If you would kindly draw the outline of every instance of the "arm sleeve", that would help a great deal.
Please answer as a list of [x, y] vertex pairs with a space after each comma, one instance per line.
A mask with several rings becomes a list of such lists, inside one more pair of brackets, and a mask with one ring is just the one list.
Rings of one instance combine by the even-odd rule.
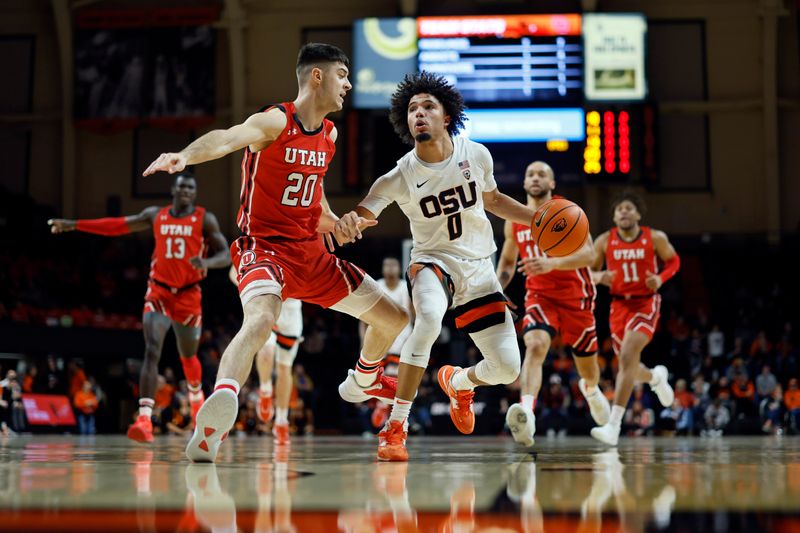
[[477, 148], [478, 161], [477, 164], [484, 170], [484, 191], [489, 192], [497, 188], [497, 184], [494, 176], [493, 161], [490, 151], [483, 145], [476, 142]]
[[676, 252], [675, 255], [667, 261], [666, 261], [664, 265], [664, 269], [660, 272], [659, 276], [664, 283], [673, 277], [678, 271], [680, 267], [680, 257]]
[[393, 202], [405, 203], [408, 196], [401, 172], [397, 166], [393, 170], [378, 179], [372, 186], [366, 197], [361, 201], [359, 205], [373, 213], [376, 217], [389, 205]]
[[76, 230], [83, 232], [106, 236], [115, 236], [130, 233], [130, 229], [124, 217], [116, 217], [112, 218], [106, 218], [83, 220], [76, 221]]

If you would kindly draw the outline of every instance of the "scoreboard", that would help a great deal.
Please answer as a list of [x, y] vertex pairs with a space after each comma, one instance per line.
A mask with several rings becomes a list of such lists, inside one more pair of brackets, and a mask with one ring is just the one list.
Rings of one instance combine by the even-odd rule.
[[460, 90], [467, 103], [527, 102], [578, 102], [583, 97], [583, 60], [581, 32], [581, 16], [577, 14], [559, 15], [525, 15], [450, 17], [421, 17], [417, 19], [419, 69], [443, 75]]

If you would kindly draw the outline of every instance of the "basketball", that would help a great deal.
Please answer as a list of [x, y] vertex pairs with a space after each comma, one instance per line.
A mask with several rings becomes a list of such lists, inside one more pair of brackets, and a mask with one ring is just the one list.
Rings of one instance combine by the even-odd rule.
[[539, 207], [534, 215], [531, 226], [531, 233], [539, 249], [551, 257], [563, 257], [571, 255], [583, 245], [589, 232], [589, 224], [585, 212], [576, 204], [561, 197], [550, 201]]

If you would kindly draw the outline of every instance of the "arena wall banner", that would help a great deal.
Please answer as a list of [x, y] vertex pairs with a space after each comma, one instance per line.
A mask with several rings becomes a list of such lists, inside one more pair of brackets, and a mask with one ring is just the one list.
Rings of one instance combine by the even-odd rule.
[[27, 419], [28, 424], [34, 426], [76, 426], [76, 420], [68, 397], [63, 395], [31, 394], [23, 394], [22, 399]]
[[583, 18], [584, 60], [584, 92], [587, 100], [612, 101], [642, 101], [647, 95], [647, 85], [645, 71], [645, 41], [647, 29], [646, 19], [640, 14], [587, 14]]

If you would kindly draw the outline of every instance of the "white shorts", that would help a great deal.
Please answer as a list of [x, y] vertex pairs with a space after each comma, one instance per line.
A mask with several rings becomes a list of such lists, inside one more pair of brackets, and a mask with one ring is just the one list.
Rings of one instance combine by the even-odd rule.
[[412, 256], [411, 263], [433, 263], [440, 267], [450, 276], [454, 286], [453, 307], [457, 307], [480, 297], [495, 293], [502, 293], [502, 287], [498, 280], [494, 266], [490, 258], [476, 259], [465, 259], [443, 254], [435, 255], [428, 254], [417, 256]]

